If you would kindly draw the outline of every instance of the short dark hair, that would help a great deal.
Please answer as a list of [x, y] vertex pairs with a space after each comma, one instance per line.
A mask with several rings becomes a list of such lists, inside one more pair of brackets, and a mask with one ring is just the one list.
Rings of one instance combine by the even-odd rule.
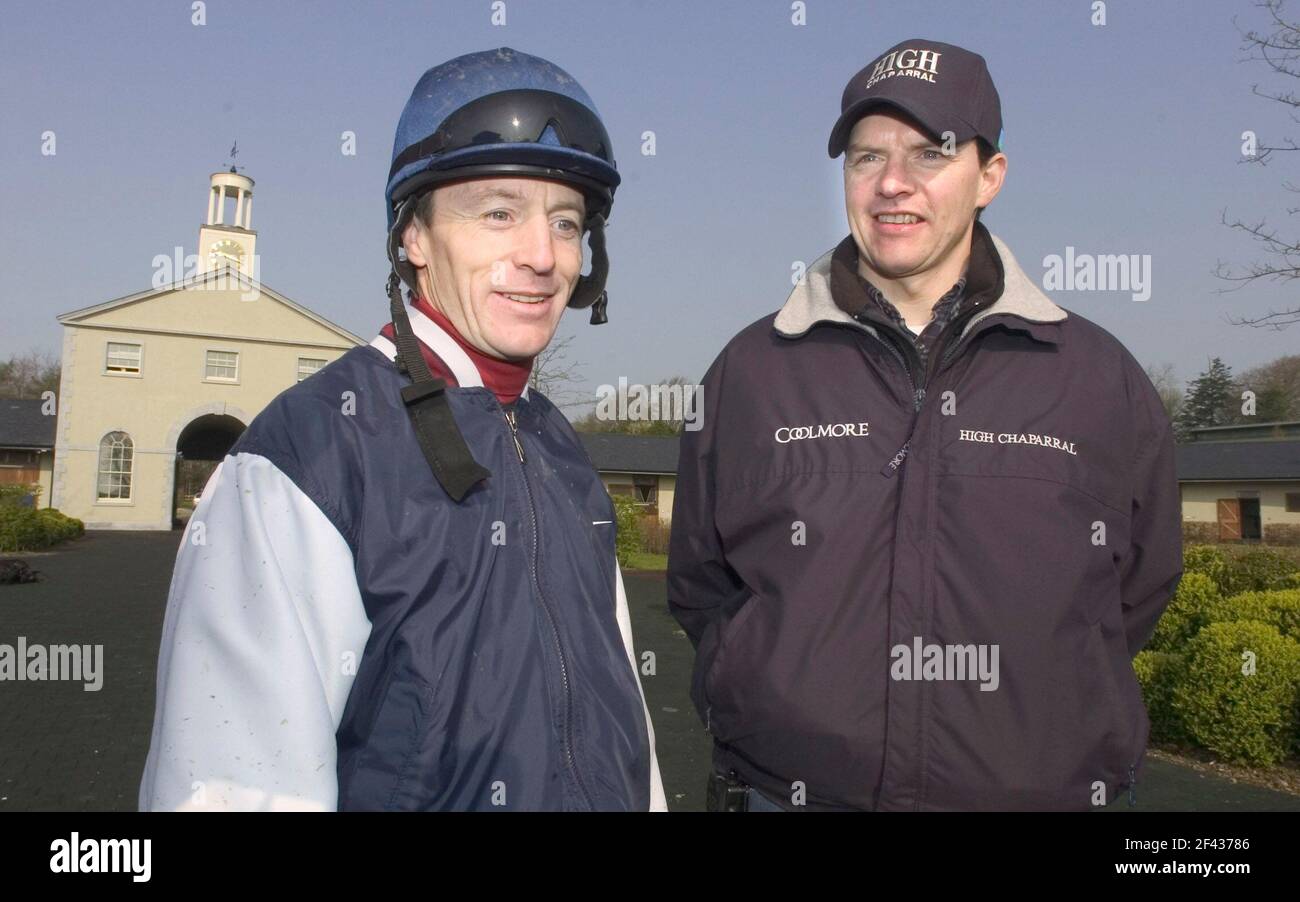
[[418, 219], [424, 226], [427, 229], [432, 227], [433, 213], [433, 190], [429, 189], [422, 194], [417, 201], [413, 216]]
[[[973, 139], [975, 142], [981, 171], [986, 166], [996, 153], [995, 149], [983, 138], [978, 136]], [[975, 213], [974, 221], [979, 222], [983, 207], [977, 207]]]

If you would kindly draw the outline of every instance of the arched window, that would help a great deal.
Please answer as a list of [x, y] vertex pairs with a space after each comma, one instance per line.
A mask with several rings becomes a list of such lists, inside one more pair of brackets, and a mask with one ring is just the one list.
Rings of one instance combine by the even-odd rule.
[[129, 500], [131, 496], [131, 477], [133, 457], [133, 442], [126, 432], [116, 431], [104, 436], [100, 443], [99, 450], [98, 479], [97, 498], [103, 500]]

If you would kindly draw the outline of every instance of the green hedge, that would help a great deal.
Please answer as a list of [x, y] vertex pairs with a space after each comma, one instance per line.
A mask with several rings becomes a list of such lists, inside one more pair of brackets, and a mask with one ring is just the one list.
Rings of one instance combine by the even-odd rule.
[[1152, 651], [1177, 652], [1209, 621], [1210, 612], [1218, 602], [1222, 600], [1219, 585], [1205, 572], [1185, 572], [1172, 599], [1156, 625], [1152, 638], [1147, 647]]
[[1244, 553], [1230, 565], [1223, 589], [1223, 595], [1236, 595], [1241, 593], [1266, 591], [1296, 587], [1292, 579], [1297, 572], [1297, 566], [1288, 556], [1270, 549], [1260, 548]]
[[1300, 590], [1290, 589], [1261, 592], [1248, 592], [1226, 598], [1220, 598], [1212, 602], [1207, 613], [1209, 622], [1213, 623], [1252, 620], [1263, 622], [1274, 627], [1283, 635], [1300, 642]]
[[1185, 547], [1183, 557], [1185, 574], [1200, 573], [1212, 579], [1223, 596], [1277, 589], [1300, 588], [1300, 569], [1290, 556], [1269, 548], [1255, 548], [1235, 556], [1219, 546], [1193, 545]]
[[38, 505], [40, 496], [43, 490], [42, 486], [38, 484], [10, 483], [0, 484], [0, 507], [20, 507], [22, 499], [29, 495], [34, 496], [34, 505]]
[[[1289, 557], [1264, 547], [1236, 554], [1218, 547], [1193, 545], [1185, 547], [1183, 580], [1158, 623], [1149, 646], [1132, 661], [1150, 717], [1152, 741], [1200, 746], [1227, 760], [1251, 765], [1272, 765], [1300, 750], [1300, 570]], [[1253, 652], [1256, 671], [1248, 675], [1243, 673], [1243, 652]]]
[[[1188, 642], [1185, 655], [1185, 676], [1173, 686], [1170, 709], [1194, 742], [1229, 761], [1246, 764], [1271, 765], [1286, 759], [1296, 746], [1297, 701], [1300, 696], [1300, 643], [1279, 633], [1275, 627], [1257, 620], [1210, 623]], [[1253, 653], [1255, 672], [1245, 674], [1245, 652]]]
[[1187, 574], [1198, 573], [1210, 578], [1216, 585], [1220, 593], [1223, 593], [1228, 582], [1228, 573], [1231, 563], [1229, 557], [1221, 548], [1207, 545], [1191, 545], [1184, 548], [1183, 556], [1185, 579]]
[[1133, 667], [1139, 681], [1147, 708], [1151, 726], [1151, 741], [1182, 744], [1188, 741], [1181, 719], [1173, 707], [1174, 690], [1185, 679], [1186, 667], [1184, 656], [1175, 653], [1144, 650], [1134, 658]]
[[38, 550], [50, 547], [66, 540], [84, 535], [84, 524], [78, 519], [67, 517], [55, 509], [31, 509], [0, 505], [0, 552], [8, 552]]
[[616, 556], [621, 568], [626, 569], [631, 566], [631, 556], [642, 549], [642, 541], [640, 525], [640, 514], [638, 506], [630, 495], [617, 494], [611, 496], [614, 503], [616, 518]]

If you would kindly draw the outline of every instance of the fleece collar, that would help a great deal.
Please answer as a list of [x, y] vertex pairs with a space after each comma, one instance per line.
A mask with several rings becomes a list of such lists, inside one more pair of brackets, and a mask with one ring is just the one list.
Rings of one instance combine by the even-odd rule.
[[[800, 338], [820, 322], [851, 325], [879, 337], [877, 328], [856, 319], [837, 304], [831, 290], [831, 277], [835, 250], [831, 249], [816, 260], [793, 290], [775, 318], [774, 327], [777, 334], [788, 339]], [[1049, 299], [1021, 268], [1004, 242], [987, 231], [980, 222], [974, 228], [984, 231], [1002, 274], [1002, 291], [988, 306], [971, 316], [965, 324], [958, 339], [965, 337], [981, 320], [1000, 315], [1016, 317], [1030, 324], [1055, 324], [1067, 319], [1067, 312]], [[1052, 332], [1030, 329], [1036, 338], [1051, 341], [1055, 340]]]

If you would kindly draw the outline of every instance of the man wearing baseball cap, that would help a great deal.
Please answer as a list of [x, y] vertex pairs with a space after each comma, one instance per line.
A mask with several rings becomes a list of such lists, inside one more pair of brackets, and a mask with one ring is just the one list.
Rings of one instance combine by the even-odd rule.
[[999, 97], [982, 56], [953, 45], [915, 38], [891, 47], [850, 79], [828, 144], [831, 158], [842, 155], [849, 236], [813, 263], [780, 310], [743, 329], [724, 349], [705, 376], [703, 429], [683, 434], [668, 573], [669, 606], [698, 649], [691, 695], [715, 742], [709, 797], [712, 810], [1086, 810], [1137, 796], [1150, 724], [1130, 661], [1150, 637], [1181, 576], [1180, 512], [1170, 424], [1153, 386], [1131, 354], [1109, 332], [1050, 301], [979, 216], [1001, 190], [1007, 169]]

